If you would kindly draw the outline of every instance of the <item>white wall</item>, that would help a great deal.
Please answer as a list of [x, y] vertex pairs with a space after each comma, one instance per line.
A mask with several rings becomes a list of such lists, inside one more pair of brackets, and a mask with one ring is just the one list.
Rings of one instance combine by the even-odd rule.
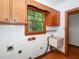
[[[60, 24], [60, 26], [58, 27], [48, 27], [47, 25], [47, 30], [56, 29], [57, 29], [57, 32], [53, 35], [55, 36], [59, 36], [64, 37], [64, 19], [63, 21], [61, 17]], [[61, 8], [60, 6], [59, 8], [58, 7], [56, 7], [60, 5], [60, 1], [59, 4], [57, 1], [57, 3], [54, 1], [50, 0], [45, 0], [47, 1], [41, 0], [34, 0], [36, 1], [46, 5], [52, 8], [56, 9], [60, 11], [60, 9], [58, 9]], [[61, 52], [65, 52], [65, 43], [61, 48], [57, 49], [60, 50]], [[64, 2], [66, 2], [66, 0], [63, 0], [61, 3]], [[53, 3], [55, 3], [57, 4], [56, 5], [53, 5]]]
[[[56, 35], [60, 35], [61, 34], [62, 34], [61, 37], [62, 35], [65, 39], [65, 29], [64, 31], [65, 27], [65, 11], [67, 11], [74, 8], [79, 7], [79, 0], [68, 0], [54, 7], [55, 9], [59, 10], [61, 14], [60, 17], [60, 22], [61, 26], [59, 28], [59, 34], [58, 33], [58, 31]], [[63, 47], [58, 50], [65, 52], [65, 40], [64, 43]], [[61, 30], [60, 31], [60, 29], [61, 29]]]
[[74, 14], [69, 16], [69, 44], [76, 45], [74, 46], [79, 46], [79, 12], [78, 14]]
[[[34, 57], [35, 57], [40, 55], [44, 53], [47, 47], [47, 37], [54, 33], [53, 31], [51, 32], [46, 32], [46, 34], [37, 35], [27, 36], [25, 36], [25, 31], [24, 33], [25, 29], [24, 25], [8, 25], [4, 24], [6, 25], [0, 24], [0, 59], [28, 59], [28, 57], [31, 57], [29, 56]], [[10, 52], [7, 52], [7, 47], [9, 46], [14, 46], [14, 50]], [[58, 27], [48, 27], [47, 25], [46, 29], [49, 30], [58, 30]], [[36, 40], [32, 41], [28, 41], [28, 38], [30, 37], [36, 37]], [[51, 3], [49, 2], [44, 1], [46, 2], [44, 3], [43, 0], [42, 1], [42, 3], [46, 4], [48, 5]], [[19, 49], [20, 50], [24, 51], [20, 54], [18, 54]], [[40, 47], [43, 47], [43, 49], [40, 49]]]
[[60, 4], [66, 1], [67, 0], [57, 0], [59, 1], [53, 0], [34, 0], [36, 1], [46, 5], [51, 7], [55, 7], [55, 6]]
[[[51, 3], [46, 3], [46, 1], [43, 1], [43, 4], [50, 6], [51, 7], [60, 11], [61, 14], [60, 16], [60, 27], [57, 29], [58, 30], [54, 35], [56, 35], [56, 36], [61, 36], [65, 38], [65, 11], [72, 9], [73, 8], [79, 7], [79, 0], [67, 0], [60, 4], [58, 4], [56, 6], [52, 6], [52, 4]], [[59, 48], [60, 51], [65, 52], [65, 40], [64, 40], [64, 44], [63, 47]], [[42, 1], [41, 0], [38, 0], [38, 2], [40, 2], [41, 3]], [[47, 1], [50, 2], [50, 1]], [[36, 0], [37, 1], [37, 0]], [[52, 1], [51, 1], [52, 2]]]
[[[34, 57], [35, 57], [40, 55], [44, 53], [47, 46], [47, 37], [51, 35], [52, 34], [54, 33], [52, 32], [48, 32], [45, 34], [37, 35], [29, 36], [25, 36], [24, 33], [25, 33], [24, 30], [25, 32], [24, 28], [25, 29], [24, 25], [1, 25], [0, 23], [0, 59], [28, 59], [28, 57], [31, 57], [29, 56]], [[7, 47], [9, 46], [13, 46], [14, 48], [14, 50], [9, 52], [7, 52]], [[30, 37], [36, 37], [36, 40], [32, 41], [28, 41], [28, 38]], [[19, 49], [20, 50], [24, 51], [20, 54], [18, 54]], [[40, 49], [40, 47], [43, 47], [43, 49]]]
[[[57, 32], [53, 35], [58, 36], [60, 36], [65, 38], [65, 11], [78, 7], [79, 7], [79, 0], [66, 0], [62, 2], [64, 3], [58, 4], [55, 6], [54, 6], [51, 4], [53, 2], [51, 0], [49, 1], [50, 0], [45, 1], [41, 0], [34, 0], [37, 1], [51, 7], [60, 11], [60, 27], [57, 28]], [[59, 48], [58, 50], [59, 50], [65, 53], [65, 40], [64, 38], [64, 43], [63, 47]], [[49, 3], [50, 1], [51, 3]], [[47, 1], [48, 1], [48, 2], [47, 3]]]
[[[26, 36], [24, 35], [25, 31], [24, 33], [25, 29], [24, 31], [24, 25], [1, 25], [0, 23], [0, 59], [28, 59], [29, 56], [35, 57], [44, 53], [47, 45], [47, 40], [46, 42], [47, 37], [51, 35], [53, 32], [48, 32], [45, 34], [30, 36]], [[61, 25], [58, 29], [58, 27], [55, 29], [59, 30], [53, 35], [59, 35], [64, 37], [64, 33], [65, 19], [65, 15], [64, 17], [65, 13], [65, 10], [67, 10], [71, 8], [78, 7], [79, 5], [79, 3], [77, 2], [72, 1], [72, 2], [67, 0], [68, 1], [55, 7], [54, 5], [54, 9], [55, 8], [61, 12], [61, 18], [60, 23], [61, 21]], [[8, 48], [6, 47], [10, 45], [13, 45], [14, 46], [14, 50], [10, 52], [7, 53], [6, 49]], [[31, 42], [27, 41], [28, 37], [36, 37], [36, 40]], [[64, 48], [65, 45], [63, 45], [63, 47], [58, 50], [61, 50], [63, 53], [65, 49]], [[43, 2], [41, 3], [45, 4], [50, 5], [50, 3], [45, 1], [45, 2], [42, 0]], [[18, 50], [23, 50], [22, 54], [18, 54]], [[42, 48], [44, 49], [40, 49], [40, 46], [44, 47]], [[51, 29], [55, 28], [56, 27], [52, 27]], [[51, 7], [53, 7], [52, 4]], [[47, 28], [49, 28], [48, 26]]]

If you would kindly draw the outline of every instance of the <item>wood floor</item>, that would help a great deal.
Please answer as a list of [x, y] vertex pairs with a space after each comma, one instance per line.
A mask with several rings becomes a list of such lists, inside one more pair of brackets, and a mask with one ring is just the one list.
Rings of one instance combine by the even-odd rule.
[[47, 55], [40, 59], [79, 59], [79, 48], [74, 47], [70, 46], [69, 47], [69, 56], [67, 57], [63, 55], [58, 52], [53, 52]]

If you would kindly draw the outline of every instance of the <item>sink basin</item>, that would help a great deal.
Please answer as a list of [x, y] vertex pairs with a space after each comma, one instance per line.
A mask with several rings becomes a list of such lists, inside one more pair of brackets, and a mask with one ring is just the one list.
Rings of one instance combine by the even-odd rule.
[[62, 37], [60, 37], [56, 36], [58, 37], [54, 36], [52, 37], [50, 37], [49, 40], [49, 45], [50, 45], [56, 48], [59, 48], [63, 46], [63, 42], [64, 38]]

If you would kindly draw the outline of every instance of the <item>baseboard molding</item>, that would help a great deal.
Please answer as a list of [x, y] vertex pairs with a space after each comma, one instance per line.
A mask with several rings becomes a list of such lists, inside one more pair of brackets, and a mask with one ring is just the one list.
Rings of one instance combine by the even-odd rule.
[[71, 45], [73, 44], [67, 44], [70, 46], [74, 47], [79, 48], [79, 46]]
[[49, 52], [43, 54], [32, 59], [40, 59], [45, 56], [51, 53], [53, 51], [49, 51]]
[[65, 53], [62, 52], [58, 50], [56, 51], [65, 56], [66, 56]]
[[[41, 55], [34, 58], [32, 59], [40, 59], [45, 56], [55, 51], [52, 51], [54, 50], [50, 50], [50, 51]], [[58, 52], [63, 55], [66, 56], [65, 53], [62, 52], [58, 50], [56, 50], [56, 52]]]

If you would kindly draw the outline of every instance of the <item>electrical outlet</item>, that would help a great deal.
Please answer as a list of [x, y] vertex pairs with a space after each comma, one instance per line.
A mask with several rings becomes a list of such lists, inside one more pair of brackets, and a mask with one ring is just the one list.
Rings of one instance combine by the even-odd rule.
[[30, 37], [32, 38], [28, 38], [28, 41], [32, 41], [37, 39], [34, 37]]

